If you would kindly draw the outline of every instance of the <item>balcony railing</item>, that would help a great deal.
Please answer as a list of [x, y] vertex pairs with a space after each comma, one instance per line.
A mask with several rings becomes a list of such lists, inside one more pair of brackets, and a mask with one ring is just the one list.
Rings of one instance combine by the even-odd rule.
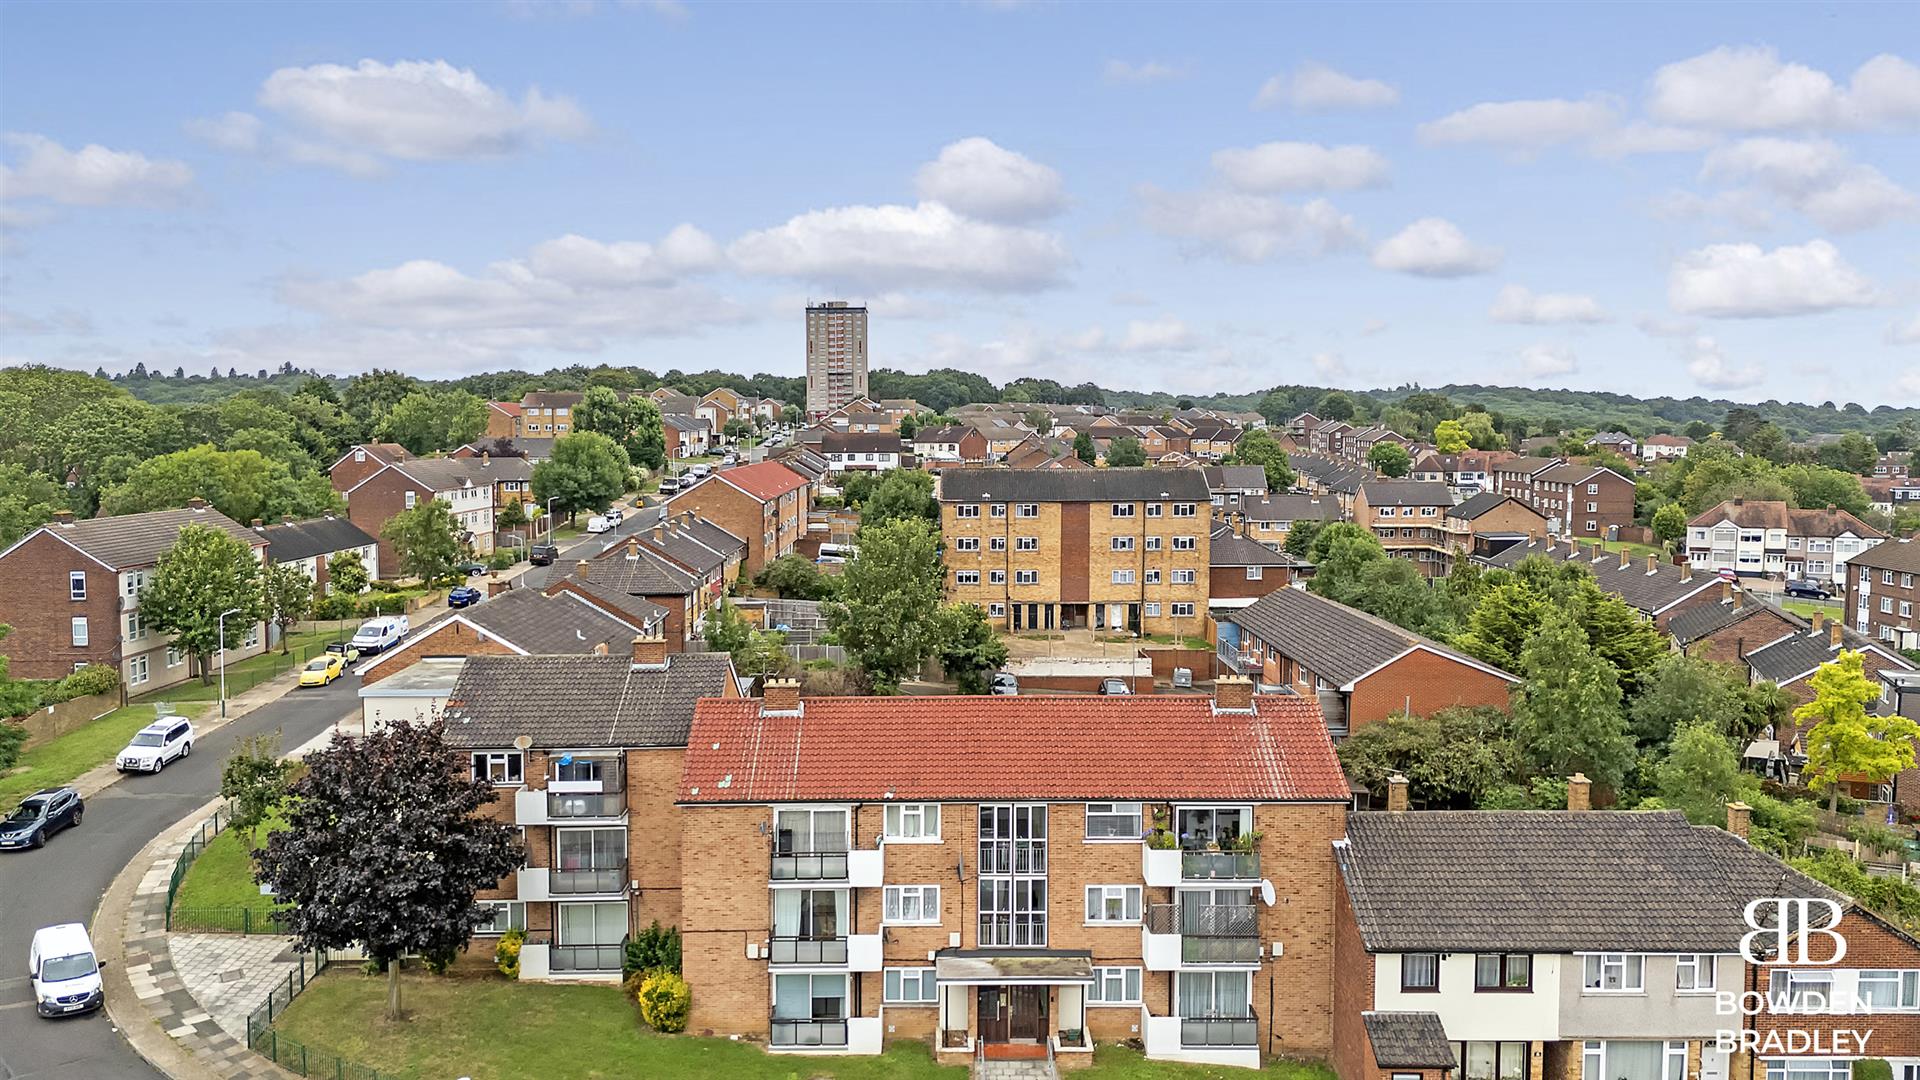
[[849, 851], [842, 850], [817, 852], [776, 852], [771, 856], [770, 878], [775, 881], [836, 881], [848, 878]]
[[549, 971], [554, 972], [617, 972], [623, 969], [626, 941], [625, 937], [617, 944], [571, 945], [551, 945], [549, 953]]
[[846, 1019], [785, 1019], [775, 1016], [770, 1019], [770, 1045], [776, 1047], [842, 1047], [848, 1044], [848, 1025]]
[[1181, 856], [1181, 877], [1186, 880], [1257, 880], [1260, 876], [1260, 859], [1258, 851], [1182, 851]]
[[549, 793], [547, 797], [548, 817], [554, 819], [614, 818], [626, 813], [625, 795], [621, 789], [609, 792], [595, 793]]
[[1248, 1015], [1240, 1017], [1181, 1017], [1181, 1046], [1188, 1048], [1228, 1047], [1250, 1047], [1258, 1044], [1257, 1018], [1249, 1008]]
[[775, 964], [843, 964], [848, 962], [848, 938], [844, 936], [836, 937], [790, 937], [774, 936], [769, 941], [769, 962]]
[[1260, 955], [1256, 909], [1249, 905], [1205, 905], [1155, 904], [1147, 908], [1146, 926], [1150, 934], [1180, 935], [1181, 962], [1195, 964], [1222, 963], [1257, 963]]
[[577, 869], [552, 868], [549, 873], [549, 891], [556, 895], [593, 895], [616, 894], [625, 891], [627, 880], [626, 861], [622, 860], [611, 866]]

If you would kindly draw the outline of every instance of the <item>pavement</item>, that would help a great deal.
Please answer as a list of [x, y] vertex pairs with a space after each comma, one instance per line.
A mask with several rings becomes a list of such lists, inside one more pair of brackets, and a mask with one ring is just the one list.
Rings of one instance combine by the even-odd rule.
[[93, 923], [96, 948], [108, 962], [109, 1001], [127, 989], [126, 969], [113, 963], [120, 935], [114, 913], [96, 909], [117, 877], [151, 843], [217, 796], [221, 767], [241, 737], [279, 729], [285, 749], [303, 745], [358, 710], [358, 680], [349, 676], [328, 687], [286, 692], [294, 677], [292, 673], [229, 699], [230, 721], [220, 726], [201, 725], [192, 756], [175, 761], [159, 774], [122, 776], [108, 767], [83, 776], [80, 787], [86, 799], [83, 825], [56, 835], [43, 849], [8, 853], [0, 861], [0, 1080], [147, 1080], [164, 1075], [140, 1059], [105, 1012], [58, 1020], [43, 1020], [35, 1014], [24, 962], [34, 930], [62, 921]]

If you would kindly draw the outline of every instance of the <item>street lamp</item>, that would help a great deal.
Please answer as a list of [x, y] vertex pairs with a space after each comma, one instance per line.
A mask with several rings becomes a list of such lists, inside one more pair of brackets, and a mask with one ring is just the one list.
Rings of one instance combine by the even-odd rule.
[[552, 515], [552, 504], [560, 497], [556, 496], [548, 499], [545, 504], [545, 511], [548, 521], [547, 529], [550, 546], [553, 542], [553, 535], [554, 527]]
[[223, 719], [227, 717], [227, 697], [225, 671], [226, 661], [224, 639], [224, 618], [238, 613], [243, 609], [233, 608], [220, 613], [217, 622], [220, 656], [220, 695], [221, 715]]

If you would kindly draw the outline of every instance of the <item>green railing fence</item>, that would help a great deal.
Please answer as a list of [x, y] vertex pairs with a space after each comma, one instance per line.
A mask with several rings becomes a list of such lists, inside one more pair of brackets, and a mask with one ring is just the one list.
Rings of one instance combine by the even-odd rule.
[[343, 1080], [399, 1080], [412, 1074], [383, 1071], [347, 1060], [333, 1053], [283, 1035], [271, 1025], [317, 975], [333, 962], [331, 954], [322, 950], [311, 954], [299, 954], [297, 967], [289, 972], [285, 980], [271, 991], [265, 1001], [248, 1015], [246, 1035], [249, 1049], [299, 1076]]
[[171, 930], [175, 899], [190, 867], [204, 851], [213, 838], [223, 831], [230, 817], [226, 808], [222, 806], [215, 809], [213, 816], [202, 822], [177, 858], [172, 871], [166, 897], [167, 929]]
[[168, 931], [283, 935], [290, 932], [269, 900], [256, 907], [181, 907], [176, 905], [177, 896], [190, 868], [216, 836], [226, 830], [230, 817], [228, 809], [223, 805], [201, 824], [177, 858], [172, 871], [167, 893], [165, 926]]

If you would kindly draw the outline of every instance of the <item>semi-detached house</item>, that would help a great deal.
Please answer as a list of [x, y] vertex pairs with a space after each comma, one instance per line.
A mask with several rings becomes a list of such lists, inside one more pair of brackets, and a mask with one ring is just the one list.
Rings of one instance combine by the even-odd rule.
[[[358, 456], [371, 448], [355, 447], [331, 472], [332, 486], [347, 500], [349, 520], [370, 536], [380, 537], [387, 523], [398, 514], [435, 498], [448, 506], [461, 539], [478, 557], [490, 554], [494, 548], [495, 512], [499, 496], [496, 486], [503, 481], [521, 483], [530, 480], [531, 466], [524, 458], [463, 457], [398, 459], [368, 470]], [[400, 562], [391, 544], [382, 537], [379, 543], [379, 562], [383, 567], [397, 568]]]
[[1730, 569], [1741, 575], [1809, 579], [1836, 589], [1846, 582], [1846, 562], [1887, 539], [1885, 533], [1865, 523], [1851, 513], [1830, 505], [1823, 510], [1798, 509], [1778, 500], [1747, 500], [1735, 497], [1705, 511], [1688, 522], [1687, 559], [1698, 569], [1713, 571]]

